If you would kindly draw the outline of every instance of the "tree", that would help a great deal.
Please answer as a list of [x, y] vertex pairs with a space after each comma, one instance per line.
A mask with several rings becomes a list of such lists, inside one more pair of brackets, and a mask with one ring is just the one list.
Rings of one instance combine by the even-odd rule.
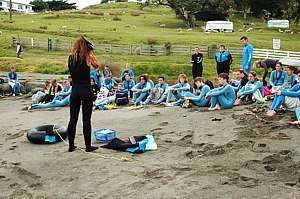
[[49, 9], [48, 3], [43, 1], [44, 0], [34, 0], [29, 3], [35, 6], [32, 7], [34, 8], [32, 9], [36, 12], [39, 12], [44, 11]]
[[262, 16], [266, 13], [269, 13], [270, 16], [276, 18], [283, 17], [284, 15], [285, 10], [287, 9], [288, 5], [286, 0], [263, 0], [265, 1], [257, 0], [253, 0], [250, 2], [251, 10], [254, 16]]
[[246, 21], [247, 18], [247, 14], [250, 14], [251, 12], [251, 1], [253, 0], [234, 0], [234, 4], [236, 9], [243, 12], [243, 16]]
[[109, 2], [109, 0], [108, 0], [101, 0], [101, 2], [99, 3], [104, 4]]
[[53, 1], [48, 1], [47, 3], [49, 7], [49, 10], [54, 11], [64, 10], [71, 9], [76, 9], [76, 3], [68, 3], [68, 0], [51, 0]]
[[287, 4], [288, 4], [286, 11], [285, 9], [285, 14], [289, 20], [294, 20], [297, 24], [300, 20], [300, 0], [287, 0]]
[[75, 3], [68, 3], [68, 0], [55, 0], [49, 1], [37, 0], [33, 0], [30, 4], [34, 5], [33, 9], [38, 12], [47, 10], [56, 11], [70, 9], [76, 9]]
[[178, 18], [182, 19], [184, 23], [186, 26], [191, 28], [195, 27], [195, 15], [205, 11], [214, 10], [220, 11], [225, 13], [228, 12], [231, 0], [151, 0], [150, 3], [158, 5], [162, 5], [167, 6], [173, 9], [175, 12]]

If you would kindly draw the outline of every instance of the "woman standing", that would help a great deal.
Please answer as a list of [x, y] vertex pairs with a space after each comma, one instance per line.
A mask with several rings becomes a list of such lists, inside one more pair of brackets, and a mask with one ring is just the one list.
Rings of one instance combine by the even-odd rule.
[[99, 66], [96, 59], [93, 51], [94, 47], [88, 40], [81, 36], [75, 43], [68, 61], [68, 66], [72, 80], [73, 85], [70, 100], [70, 119], [68, 127], [69, 145], [69, 152], [73, 152], [76, 148], [74, 143], [78, 118], [81, 104], [82, 106], [83, 132], [86, 148], [86, 152], [90, 152], [96, 150], [98, 147], [91, 146], [91, 119], [93, 104], [93, 93], [91, 88], [90, 73], [90, 68], [92, 67], [96, 68]]
[[203, 69], [203, 64], [202, 66], [203, 59], [203, 55], [204, 54], [200, 53], [200, 48], [198, 47], [195, 48], [195, 52], [192, 56], [191, 62], [192, 64], [192, 71], [193, 79], [195, 79], [197, 77], [202, 77]]

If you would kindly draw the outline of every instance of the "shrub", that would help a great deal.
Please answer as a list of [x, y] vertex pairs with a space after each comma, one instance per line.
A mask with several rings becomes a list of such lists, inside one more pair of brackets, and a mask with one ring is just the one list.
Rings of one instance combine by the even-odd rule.
[[133, 11], [129, 14], [132, 16], [140, 16], [141, 13]]
[[112, 20], [115, 21], [121, 21], [122, 19], [120, 17], [116, 16], [114, 16]]
[[91, 12], [92, 15], [104, 16], [104, 13], [102, 12]]
[[154, 45], [158, 44], [158, 43], [157, 39], [153, 38], [148, 38], [147, 40], [147, 44], [150, 45]]
[[43, 30], [47, 30], [49, 28], [45, 25], [41, 25], [39, 28]]
[[118, 12], [110, 12], [109, 15], [114, 16], [119, 16], [123, 14], [124, 13]]

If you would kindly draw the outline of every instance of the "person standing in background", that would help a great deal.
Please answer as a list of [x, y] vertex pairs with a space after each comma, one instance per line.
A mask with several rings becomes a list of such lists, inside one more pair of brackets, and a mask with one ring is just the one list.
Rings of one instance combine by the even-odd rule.
[[195, 48], [195, 52], [192, 56], [192, 61], [191, 59], [192, 67], [192, 71], [193, 79], [195, 79], [197, 77], [202, 77], [203, 69], [202, 63], [203, 61], [203, 55], [204, 54], [200, 53], [200, 49], [201, 48], [197, 47]]
[[247, 37], [246, 36], [242, 36], [240, 39], [244, 46], [243, 52], [242, 65], [242, 70], [244, 70], [248, 75], [251, 72], [252, 66], [253, 53], [254, 53], [253, 45], [249, 43], [249, 41]]
[[23, 48], [19, 42], [18, 41], [16, 48], [16, 52], [17, 58], [21, 58], [21, 53], [23, 52]]
[[124, 81], [125, 79], [126, 74], [127, 74], [131, 77], [130, 78], [134, 80], [134, 73], [130, 66], [130, 63], [128, 63], [125, 65], [125, 69], [122, 70], [120, 76], [121, 81]]
[[217, 74], [225, 73], [229, 75], [230, 68], [230, 64], [231, 66], [233, 59], [232, 61], [232, 57], [230, 53], [231, 52], [225, 51], [225, 47], [224, 45], [220, 45], [219, 50], [220, 51], [216, 53], [215, 59], [217, 63]]

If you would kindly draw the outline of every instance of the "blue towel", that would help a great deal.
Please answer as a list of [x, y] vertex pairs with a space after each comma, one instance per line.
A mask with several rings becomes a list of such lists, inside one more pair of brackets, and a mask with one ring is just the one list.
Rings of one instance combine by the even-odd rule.
[[45, 138], [45, 142], [54, 143], [56, 142], [56, 137], [51, 135], [46, 135]]

